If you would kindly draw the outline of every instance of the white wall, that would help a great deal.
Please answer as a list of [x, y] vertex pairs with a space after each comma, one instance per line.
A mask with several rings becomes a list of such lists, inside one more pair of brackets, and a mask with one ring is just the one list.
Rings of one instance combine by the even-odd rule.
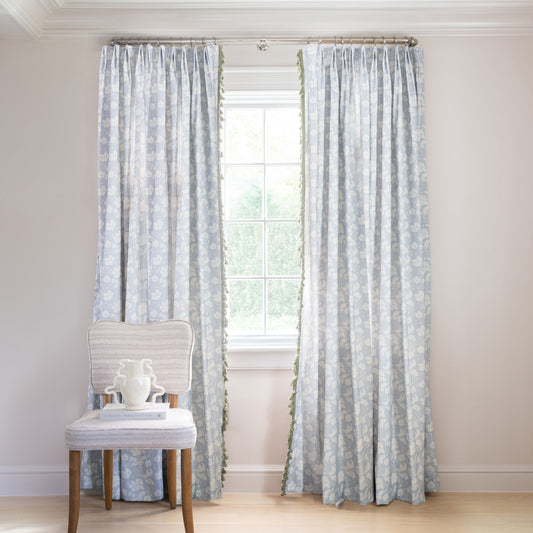
[[[423, 38], [426, 62], [426, 116], [433, 269], [433, 330], [431, 380], [434, 421], [442, 485], [445, 490], [533, 490], [533, 388], [530, 384], [533, 373], [533, 303], [533, 211], [529, 205], [533, 192], [530, 163], [533, 116], [533, 38], [477, 38]], [[86, 327], [90, 324], [96, 247], [96, 146], [97, 84], [100, 41], [83, 40], [59, 42], [0, 41], [0, 150], [1, 156], [0, 221], [0, 337], [2, 354], [0, 428], [0, 494], [65, 492], [66, 486], [66, 455], [63, 444], [64, 426], [84, 410], [87, 381]], [[281, 466], [285, 460], [288, 423], [287, 406], [292, 372], [282, 365], [273, 370], [229, 370], [230, 423], [227, 435], [229, 458], [228, 490], [278, 490]], [[226, 67], [263, 64], [295, 66], [294, 47], [276, 47], [263, 54], [253, 48], [227, 47]]]
[[0, 162], [1, 166], [0, 207], [0, 348], [1, 352], [0, 395], [2, 407], [0, 411], [0, 494], [29, 491], [44, 492], [63, 492], [66, 486], [66, 458], [63, 440], [64, 427], [69, 420], [74, 420], [84, 410], [87, 387], [86, 329], [92, 318], [92, 295], [95, 267], [97, 217], [96, 206], [96, 149], [99, 46], [92, 42], [46, 42], [0, 41]]
[[[441, 467], [451, 472], [442, 476], [444, 488], [463, 482], [469, 489], [468, 471], [472, 470], [471, 483], [477, 483], [476, 469], [486, 473], [483, 481], [495, 487], [533, 489], [533, 386], [533, 327], [533, 178], [531, 152], [533, 116], [533, 38], [528, 38], [424, 39], [425, 51], [427, 146], [432, 247], [433, 291], [431, 385], [438, 457]], [[530, 472], [507, 476], [499, 471]]]

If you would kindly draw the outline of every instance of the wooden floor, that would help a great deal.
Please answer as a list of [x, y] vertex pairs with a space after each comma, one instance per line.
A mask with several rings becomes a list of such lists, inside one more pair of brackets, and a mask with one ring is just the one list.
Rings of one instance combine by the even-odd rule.
[[[361, 506], [347, 501], [339, 507], [322, 505], [320, 497], [311, 495], [291, 495], [283, 497], [275, 495], [229, 494], [217, 501], [194, 501], [194, 516], [196, 533], [370, 533], [493, 533], [533, 532], [533, 494], [479, 493], [439, 493], [428, 496], [426, 503], [416, 507], [399, 501], [380, 507], [373, 505]], [[102, 496], [82, 495], [78, 532], [118, 532], [122, 533], [161, 532], [184, 532], [180, 509], [170, 510], [167, 502], [138, 503], [114, 501], [112, 511], [105, 511]], [[0, 532], [47, 533], [66, 531], [67, 515], [67, 497], [0, 497]]]

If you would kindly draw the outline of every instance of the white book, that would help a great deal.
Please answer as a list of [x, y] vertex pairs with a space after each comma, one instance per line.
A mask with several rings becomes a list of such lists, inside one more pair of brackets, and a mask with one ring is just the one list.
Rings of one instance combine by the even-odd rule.
[[103, 420], [118, 420], [122, 419], [129, 420], [139, 420], [162, 419], [166, 419], [169, 407], [169, 403], [151, 403], [147, 402], [144, 409], [136, 410], [128, 410], [125, 404], [109, 403], [104, 406], [100, 411], [99, 418]]

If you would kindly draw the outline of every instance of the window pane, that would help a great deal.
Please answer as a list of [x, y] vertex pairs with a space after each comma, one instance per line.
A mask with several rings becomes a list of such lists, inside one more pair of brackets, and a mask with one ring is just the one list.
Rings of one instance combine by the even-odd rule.
[[263, 253], [263, 238], [262, 223], [227, 223], [226, 228], [227, 256], [228, 263], [227, 274], [231, 276], [261, 276], [263, 273], [263, 265], [262, 261]]
[[225, 163], [263, 163], [263, 110], [255, 108], [230, 108], [225, 111], [224, 123], [225, 127]]
[[281, 275], [279, 276], [301, 275], [300, 256], [300, 233], [299, 224], [295, 222], [269, 222], [267, 225], [267, 275], [274, 276]]
[[228, 280], [228, 305], [229, 309], [228, 330], [233, 334], [263, 334], [263, 280]]
[[299, 110], [296, 108], [265, 109], [266, 115], [265, 119], [266, 125], [265, 137], [266, 163], [285, 163], [287, 162], [297, 163], [300, 156], [300, 125]]
[[243, 167], [237, 167], [227, 166], [225, 175], [226, 209], [226, 218], [231, 219], [258, 219], [262, 218], [262, 198], [263, 176], [263, 168], [247, 166]]
[[295, 333], [297, 326], [299, 307], [299, 298], [300, 280], [267, 280], [267, 333]]
[[299, 166], [294, 165], [290, 166], [266, 166], [267, 218], [298, 219], [300, 214]]

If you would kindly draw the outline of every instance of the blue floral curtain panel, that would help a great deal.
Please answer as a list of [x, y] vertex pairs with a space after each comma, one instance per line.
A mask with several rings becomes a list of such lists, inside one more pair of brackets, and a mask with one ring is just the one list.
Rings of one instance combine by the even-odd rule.
[[386, 504], [395, 498], [418, 504], [424, 501], [424, 492], [439, 490], [429, 397], [428, 376], [430, 333], [430, 259], [424, 129], [423, 53], [419, 47], [393, 46], [308, 46], [300, 55], [303, 96], [304, 139], [304, 231], [305, 253], [299, 353], [292, 405], [293, 421], [289, 443], [290, 447], [282, 491], [322, 493], [324, 503], [337, 503], [345, 499], [366, 503]]
[[[101, 54], [99, 108], [99, 235], [94, 310], [94, 320], [109, 319], [130, 322], [151, 322], [171, 318], [187, 319], [193, 324], [196, 338], [193, 356], [192, 387], [190, 392], [180, 397], [180, 406], [192, 410], [198, 431], [198, 440], [193, 452], [193, 497], [207, 499], [220, 498], [224, 456], [222, 429], [225, 417], [224, 362], [224, 303], [219, 166], [219, 123], [221, 54], [217, 46], [189, 47], [143, 45], [139, 46], [105, 46]], [[164, 494], [163, 470], [164, 452], [153, 450], [132, 450], [115, 453], [113, 497], [136, 501], [161, 499]], [[92, 452], [84, 455], [81, 484], [85, 488], [102, 488], [101, 453]], [[101, 400], [90, 393], [88, 407], [97, 409]]]

